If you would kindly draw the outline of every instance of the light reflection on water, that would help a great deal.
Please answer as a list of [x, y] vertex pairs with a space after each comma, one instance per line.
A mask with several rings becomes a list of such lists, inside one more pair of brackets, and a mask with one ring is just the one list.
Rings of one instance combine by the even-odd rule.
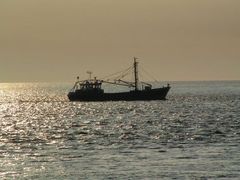
[[185, 82], [173, 83], [173, 88], [168, 97], [169, 101], [107, 102], [69, 102], [66, 96], [67, 91], [71, 88], [71, 84], [58, 84], [38, 83], [1, 84], [0, 88], [0, 163], [1, 167], [0, 178], [53, 179], [139, 179], [154, 179], [173, 178], [182, 179], [191, 178], [204, 179], [209, 178], [238, 179], [240, 175], [239, 130], [240, 126], [240, 81], [233, 82]]

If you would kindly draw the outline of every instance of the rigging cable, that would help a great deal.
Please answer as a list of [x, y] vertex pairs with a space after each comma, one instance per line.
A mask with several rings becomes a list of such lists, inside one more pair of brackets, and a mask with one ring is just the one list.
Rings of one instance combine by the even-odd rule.
[[144, 72], [152, 79], [156, 82], [159, 82], [155, 77], [142, 68], [142, 66], [139, 67], [144, 71], [142, 72]]
[[109, 77], [112, 77], [121, 73], [121, 75], [125, 72], [129, 71], [131, 68], [132, 67], [130, 67], [126, 69], [115, 73], [113, 73], [102, 78], [103, 79], [105, 79]]
[[128, 75], [131, 69], [131, 66], [130, 69], [129, 67], [125, 73], [120, 75], [113, 79], [117, 80], [115, 79], [121, 79]]

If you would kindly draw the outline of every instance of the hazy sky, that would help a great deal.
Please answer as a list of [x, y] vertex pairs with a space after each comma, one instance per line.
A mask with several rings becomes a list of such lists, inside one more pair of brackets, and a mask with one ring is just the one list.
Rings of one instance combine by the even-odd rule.
[[100, 77], [126, 68], [131, 65], [133, 56], [139, 57], [142, 67], [160, 80], [240, 80], [240, 0], [0, 0], [0, 82], [52, 81], [71, 81], [78, 75], [82, 78], [87, 77], [86, 71], [90, 70]]

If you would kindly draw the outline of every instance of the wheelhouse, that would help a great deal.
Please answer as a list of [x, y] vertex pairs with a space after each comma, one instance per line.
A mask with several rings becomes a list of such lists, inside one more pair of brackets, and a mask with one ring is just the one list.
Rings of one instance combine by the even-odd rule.
[[79, 89], [85, 90], [92, 89], [101, 89], [102, 82], [100, 80], [96, 80], [92, 81], [90, 80], [86, 80], [80, 83], [79, 84]]

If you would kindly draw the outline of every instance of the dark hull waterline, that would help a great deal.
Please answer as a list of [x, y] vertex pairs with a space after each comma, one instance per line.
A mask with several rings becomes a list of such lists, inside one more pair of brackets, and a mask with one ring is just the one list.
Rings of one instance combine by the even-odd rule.
[[166, 100], [166, 97], [170, 87], [163, 87], [161, 88], [155, 88], [157, 89], [131, 91], [127, 92], [111, 93], [105, 93], [102, 91], [97, 90], [99, 89], [94, 89], [91, 91], [86, 91], [80, 90], [73, 92], [69, 92], [68, 97], [70, 101], [125, 101], [152, 100]]

